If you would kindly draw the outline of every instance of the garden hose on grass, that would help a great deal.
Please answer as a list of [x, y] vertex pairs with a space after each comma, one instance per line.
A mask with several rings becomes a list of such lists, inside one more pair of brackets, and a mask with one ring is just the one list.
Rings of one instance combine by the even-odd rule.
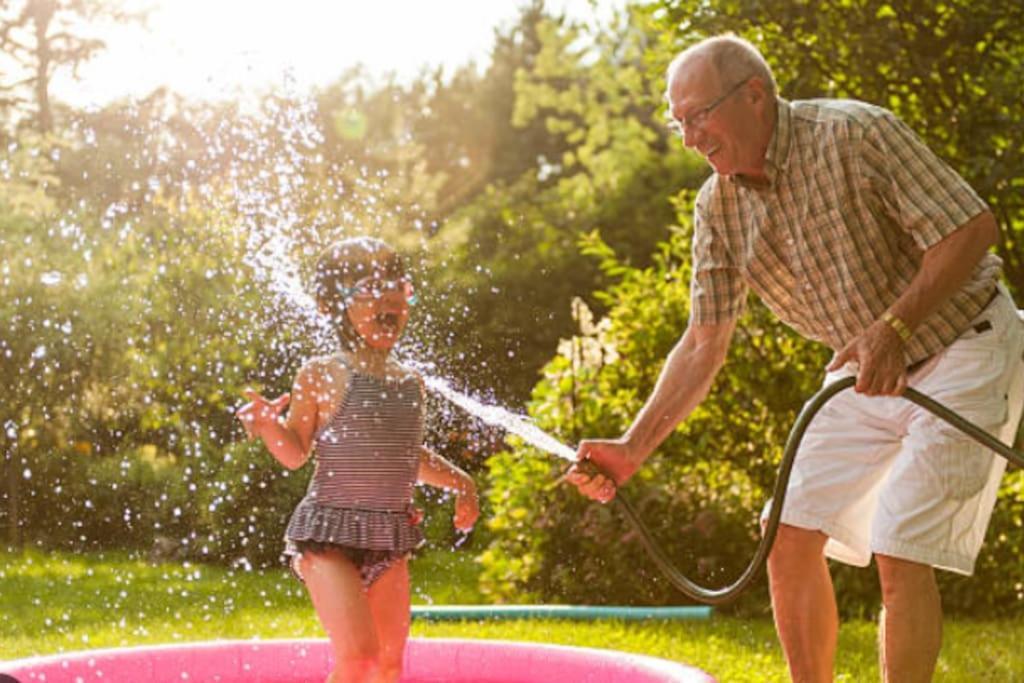
[[[818, 411], [835, 395], [853, 385], [857, 379], [849, 376], [832, 383], [823, 388], [807, 402], [790, 432], [779, 468], [771, 509], [762, 537], [753, 558], [741, 576], [733, 584], [717, 589], [711, 589], [698, 585], [681, 573], [654, 540], [630, 502], [619, 491], [615, 498], [623, 513], [635, 530], [649, 555], [672, 584], [690, 598], [711, 605], [725, 604], [735, 598], [751, 584], [765, 563], [775, 539], [796, 452], [809, 424]], [[929, 397], [911, 388], [906, 388], [902, 396], [940, 418], [1019, 467], [1024, 467], [1024, 455], [1003, 443], [970, 421]], [[590, 463], [583, 466], [596, 471], [596, 466]]]

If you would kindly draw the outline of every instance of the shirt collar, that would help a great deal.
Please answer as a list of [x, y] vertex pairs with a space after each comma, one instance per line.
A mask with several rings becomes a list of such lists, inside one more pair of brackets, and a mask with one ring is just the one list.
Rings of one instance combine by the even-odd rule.
[[[792, 137], [792, 106], [790, 102], [780, 97], [776, 97], [777, 113], [776, 123], [766, 151], [765, 162], [765, 174], [768, 179], [767, 187], [771, 188], [775, 186], [778, 177], [786, 168], [788, 164]], [[760, 189], [765, 188], [764, 184], [751, 181], [738, 174], [732, 178], [742, 186]]]

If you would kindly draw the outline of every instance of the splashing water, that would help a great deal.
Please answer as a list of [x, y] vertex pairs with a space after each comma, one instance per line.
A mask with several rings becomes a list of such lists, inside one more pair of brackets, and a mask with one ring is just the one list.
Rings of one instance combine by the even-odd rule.
[[[263, 274], [271, 292], [291, 307], [291, 313], [313, 337], [315, 348], [327, 348], [335, 335], [323, 316], [318, 315], [315, 299], [308, 294], [293, 255], [300, 250], [298, 242], [306, 231], [305, 218], [301, 205], [301, 179], [311, 163], [310, 157], [325, 140], [316, 122], [316, 106], [314, 100], [295, 91], [293, 81], [287, 77], [282, 84], [282, 101], [271, 108], [268, 118], [232, 132], [242, 132], [253, 147], [252, 158], [233, 160], [230, 176], [235, 179], [230, 193], [215, 199], [226, 204], [222, 209], [239, 217], [247, 235], [247, 243], [243, 259], [255, 272]], [[272, 126], [285, 142], [280, 149], [271, 149], [263, 140], [269, 139], [271, 132], [260, 127]], [[272, 173], [251, 173], [245, 169], [254, 163], [273, 169]]]
[[577, 457], [572, 449], [538, 427], [527, 419], [497, 406], [484, 404], [468, 396], [453, 389], [446, 381], [424, 374], [424, 381], [431, 390], [490, 425], [500, 427], [520, 437], [530, 444], [562, 459], [575, 462]]
[[[248, 186], [236, 185], [230, 195], [237, 204], [237, 213], [241, 216], [249, 238], [244, 259], [256, 272], [262, 274], [273, 295], [286, 302], [292, 313], [313, 336], [313, 347], [328, 353], [335, 343], [335, 335], [326, 319], [317, 313], [315, 301], [306, 292], [293, 257], [298, 251], [296, 240], [302, 232], [302, 213], [291, 193], [276, 193], [270, 188], [258, 183]], [[531, 445], [565, 460], [575, 462], [575, 452], [525, 418], [498, 406], [485, 404], [452, 388], [445, 380], [430, 375], [420, 366], [426, 385], [433, 391], [488, 425], [499, 427], [518, 436]], [[315, 123], [314, 102], [289, 92], [291, 103], [275, 125], [288, 141], [283, 150], [269, 155], [278, 174], [285, 176], [298, 176], [306, 161], [302, 154], [323, 141]], [[237, 172], [235, 177], [252, 178], [251, 174]], [[406, 361], [415, 366], [422, 364]]]

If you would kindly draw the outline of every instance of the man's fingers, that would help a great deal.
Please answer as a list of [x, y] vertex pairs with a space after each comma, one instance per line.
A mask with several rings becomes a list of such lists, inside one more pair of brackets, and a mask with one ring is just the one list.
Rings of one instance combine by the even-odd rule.
[[574, 466], [570, 468], [560, 477], [559, 482], [564, 481], [578, 487], [588, 482], [590, 477]]
[[568, 469], [562, 476], [558, 482], [565, 481], [575, 486], [581, 494], [588, 498], [602, 503], [606, 503], [613, 499], [617, 490], [616, 482], [612, 477], [605, 473], [595, 464], [593, 456], [614, 455], [614, 453], [605, 453], [602, 449], [602, 444], [598, 442], [592, 444], [587, 442], [582, 442], [577, 452], [577, 462]]
[[597, 474], [578, 487], [581, 493], [587, 497], [600, 502], [607, 502], [614, 497], [616, 489], [615, 483], [609, 478], [601, 474]]
[[852, 354], [849, 346], [844, 348], [837, 353], [835, 355], [827, 368], [828, 371], [834, 371], [840, 368], [850, 360]]
[[615, 497], [617, 490], [615, 483], [610, 479], [606, 479], [597, 490], [596, 498], [595, 499], [602, 503], [608, 503]]
[[872, 384], [874, 377], [873, 373], [863, 368], [861, 368], [857, 375], [857, 380], [855, 386], [855, 390], [860, 393], [871, 395]]
[[903, 394], [907, 386], [907, 378], [905, 372], [898, 372], [900, 373], [890, 377], [890, 378], [881, 389], [880, 393], [891, 396], [898, 396]]
[[290, 393], [284, 393], [270, 403], [271, 407], [275, 409], [275, 411], [279, 411], [289, 404], [290, 400]]

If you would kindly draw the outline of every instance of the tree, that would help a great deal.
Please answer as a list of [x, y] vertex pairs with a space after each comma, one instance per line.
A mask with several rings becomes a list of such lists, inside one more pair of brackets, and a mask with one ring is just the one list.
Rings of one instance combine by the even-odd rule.
[[516, 67], [510, 137], [525, 131], [517, 158], [532, 161], [513, 178], [498, 178], [448, 219], [439, 232], [435, 249], [440, 296], [432, 317], [441, 322], [453, 351], [445, 369], [506, 402], [523, 404], [561, 338], [572, 335], [571, 300], [580, 295], [600, 313], [602, 304], [590, 295], [610, 281], [579, 249], [580, 238], [596, 229], [628, 264], [647, 265], [655, 246], [676, 218], [669, 198], [681, 187], [697, 185], [707, 172], [700, 163], [669, 148], [669, 138], [659, 118], [660, 74], [649, 69], [646, 45], [652, 40], [634, 12], [626, 12], [609, 26], [591, 30], [557, 17], [524, 15], [532, 24], [525, 35], [536, 36], [536, 49]]
[[0, 48], [8, 52], [26, 73], [23, 79], [7, 88], [30, 88], [36, 106], [35, 123], [40, 132], [47, 133], [53, 129], [53, 114], [49, 91], [52, 78], [57, 69], [67, 67], [76, 73], [79, 66], [90, 59], [105, 47], [105, 42], [100, 38], [84, 35], [82, 26], [105, 20], [121, 22], [141, 19], [141, 14], [124, 11], [114, 0], [23, 0], [15, 3], [5, 3], [0, 9]]

